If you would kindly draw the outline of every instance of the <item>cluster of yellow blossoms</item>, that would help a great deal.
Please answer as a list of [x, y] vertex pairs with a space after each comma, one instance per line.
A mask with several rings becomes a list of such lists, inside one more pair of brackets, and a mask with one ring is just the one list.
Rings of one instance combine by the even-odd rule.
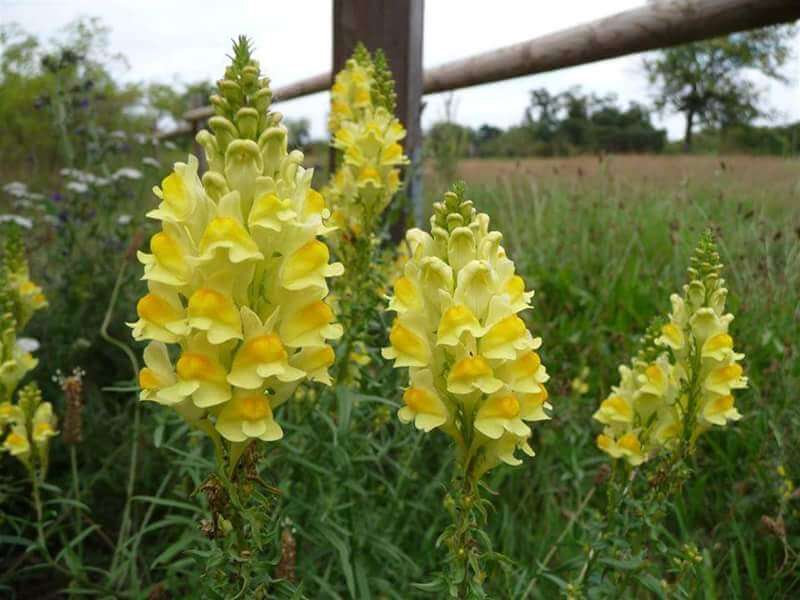
[[394, 114], [395, 98], [392, 79], [382, 53], [378, 51], [373, 59], [364, 47], [360, 46], [342, 71], [338, 73], [331, 91], [331, 109], [329, 124], [333, 147], [341, 153], [341, 161], [323, 193], [332, 207], [332, 221], [345, 232], [350, 231], [357, 235], [363, 232], [369, 234], [376, 223], [376, 219], [385, 209], [400, 186], [400, 167], [409, 163], [400, 143], [407, 133]]
[[0, 433], [9, 430], [1, 447], [31, 468], [31, 453], [34, 448], [42, 473], [46, 470], [49, 440], [57, 434], [57, 423], [50, 403], [42, 401], [41, 393], [34, 382], [17, 392], [17, 403], [13, 402], [15, 391], [24, 376], [36, 366], [38, 361], [32, 356], [24, 338], [19, 340], [18, 335], [36, 311], [46, 307], [47, 302], [39, 286], [31, 281], [22, 243], [18, 229], [14, 228], [9, 231], [5, 247], [3, 263], [0, 267]]
[[[138, 321], [131, 324], [136, 340], [152, 340], [143, 353], [146, 365], [139, 374], [141, 398], [169, 406], [215, 439], [220, 435], [233, 444], [257, 438], [266, 441], [282, 438], [282, 430], [272, 414], [304, 378], [330, 384], [327, 368], [334, 362], [334, 352], [328, 342], [343, 334], [326, 299], [328, 292], [326, 278], [342, 274], [342, 264], [329, 264], [329, 248], [318, 238], [331, 231], [323, 222], [329, 216], [322, 196], [311, 187], [312, 170], [303, 168], [303, 154], [298, 151], [287, 152], [287, 132], [278, 113], [270, 112], [271, 90], [244, 40], [239, 41], [232, 64], [218, 84], [220, 94], [210, 98], [217, 114], [208, 121], [212, 132], [201, 131], [196, 138], [205, 150], [209, 170], [198, 178], [198, 161], [191, 155], [187, 164], [179, 163], [154, 192], [162, 202], [147, 215], [162, 222], [162, 229], [150, 240], [150, 253], [139, 253], [150, 292], [137, 302]], [[172, 362], [167, 344], [177, 344], [176, 363]]]
[[410, 386], [405, 392], [398, 418], [428, 432], [438, 427], [457, 441], [460, 462], [474, 480], [500, 462], [515, 465], [521, 462], [514, 454], [517, 447], [532, 457], [529, 422], [547, 419], [548, 397], [544, 384], [549, 379], [537, 353], [542, 339], [533, 337], [518, 313], [530, 308], [533, 292], [525, 292], [525, 284], [501, 245], [502, 234], [489, 229], [489, 216], [476, 213], [471, 202], [463, 199], [463, 190], [456, 188], [435, 205], [430, 234], [414, 228], [406, 234], [411, 254], [404, 268], [404, 275], [395, 281], [389, 309], [398, 313], [390, 332], [390, 347], [384, 349], [383, 356], [394, 360], [395, 367], [409, 367]]
[[657, 332], [651, 333], [643, 351], [627, 366], [620, 366], [620, 382], [596, 412], [594, 418], [605, 425], [604, 432], [597, 437], [597, 446], [614, 458], [623, 458], [633, 465], [638, 465], [658, 454], [662, 450], [673, 450], [681, 443], [690, 451], [698, 436], [713, 426], [722, 426], [741, 417], [734, 405], [733, 390], [747, 387], [747, 379], [739, 362], [744, 355], [735, 352], [729, 326], [734, 317], [725, 311], [726, 289], [721, 274], [722, 267], [711, 234], [707, 233], [698, 245], [689, 270], [690, 281], [684, 288], [683, 296], [671, 295], [672, 310], [668, 322]]

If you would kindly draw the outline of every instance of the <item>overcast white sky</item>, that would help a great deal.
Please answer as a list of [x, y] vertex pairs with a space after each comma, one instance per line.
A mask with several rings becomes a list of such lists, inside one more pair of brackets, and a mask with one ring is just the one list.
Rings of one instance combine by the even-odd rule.
[[[190, 82], [202, 79], [217, 79], [222, 73], [232, 37], [245, 33], [255, 40], [257, 57], [276, 87], [328, 70], [331, 62], [331, 0], [127, 0], [0, 0], [0, 23], [15, 21], [28, 31], [48, 38], [78, 16], [99, 16], [111, 29], [111, 47], [126, 56], [131, 67], [119, 76], [130, 81]], [[644, 4], [644, 0], [560, 0], [556, 2], [525, 0], [427, 0], [425, 13], [424, 66], [428, 67], [531, 38]], [[555, 93], [576, 85], [600, 94], [615, 92], [624, 104], [631, 100], [650, 101], [639, 55], [456, 91], [456, 121], [473, 126], [488, 123], [503, 127], [520, 122], [532, 88], [546, 87]], [[800, 119], [800, 35], [795, 42], [795, 57], [789, 69], [792, 85], [765, 83], [768, 101], [784, 121]], [[324, 135], [328, 96], [322, 93], [279, 105], [288, 118], [309, 117], [315, 137]], [[426, 96], [427, 106], [423, 115], [424, 127], [444, 116], [444, 94]], [[658, 122], [669, 129], [670, 137], [681, 136], [681, 117], [668, 117]]]

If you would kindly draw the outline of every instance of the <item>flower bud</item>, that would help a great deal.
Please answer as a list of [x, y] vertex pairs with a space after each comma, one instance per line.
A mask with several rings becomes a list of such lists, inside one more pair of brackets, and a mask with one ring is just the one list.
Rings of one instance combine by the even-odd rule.
[[260, 115], [268, 112], [272, 99], [272, 90], [268, 87], [263, 87], [254, 94], [253, 101], [253, 105]]
[[254, 108], [246, 108], [240, 108], [235, 117], [236, 125], [240, 137], [255, 140], [257, 132], [259, 120], [259, 112]]
[[216, 115], [220, 116], [224, 116], [230, 113], [231, 107], [229, 102], [223, 97], [215, 94], [210, 97], [210, 101], [215, 111]]
[[209, 125], [214, 133], [219, 151], [224, 154], [229, 144], [238, 137], [238, 132], [235, 126], [227, 118], [220, 116], [214, 116], [209, 119]]
[[238, 83], [235, 81], [228, 79], [218, 81], [218, 87], [221, 93], [231, 106], [232, 107], [237, 107], [241, 106], [244, 100], [244, 95], [242, 90]]

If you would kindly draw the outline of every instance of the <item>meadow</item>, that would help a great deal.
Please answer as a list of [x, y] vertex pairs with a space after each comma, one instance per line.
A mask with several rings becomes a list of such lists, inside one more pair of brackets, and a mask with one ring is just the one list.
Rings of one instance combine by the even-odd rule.
[[[556, 541], [561, 543], [547, 566], [557, 575], [587, 543], [569, 526], [578, 511], [603, 511], [603, 501], [594, 496], [585, 502], [597, 484], [597, 472], [604, 462], [593, 445], [594, 431], [586, 426], [599, 398], [605, 397], [616, 376], [615, 368], [625, 357], [653, 314], [664, 312], [670, 291], [679, 289], [693, 242], [705, 226], [712, 226], [718, 233], [736, 319], [732, 328], [743, 341], [752, 388], [742, 394], [743, 420], [732, 430], [712, 433], [703, 443], [692, 466], [696, 474], [674, 505], [669, 518], [675, 545], [695, 540], [703, 550], [702, 580], [697, 597], [791, 597], [797, 590], [796, 545], [797, 494], [791, 464], [796, 460], [798, 415], [795, 389], [798, 378], [798, 305], [800, 240], [796, 161], [731, 158], [611, 157], [603, 164], [595, 159], [525, 160], [522, 175], [506, 179], [501, 172], [487, 176], [496, 165], [474, 161], [462, 165], [461, 175], [477, 182], [470, 188], [477, 203], [488, 211], [505, 234], [507, 247], [536, 293], [531, 319], [545, 340], [557, 340], [542, 357], [553, 368], [554, 427], [545, 429], [536, 443], [537, 456], [523, 477], [498, 477], [492, 482], [501, 492], [499, 498], [525, 499], [499, 509], [501, 527], [495, 532], [511, 547], [510, 556], [526, 555], [529, 568], [519, 571], [514, 594], [527, 588]], [[767, 519], [784, 520], [787, 528], [776, 535]], [[771, 178], [754, 185], [756, 171], [772, 173]], [[692, 169], [678, 176], [676, 164]], [[520, 518], [528, 539], [518, 535]], [[523, 171], [540, 171], [544, 177], [533, 177]], [[592, 173], [586, 163], [599, 165]]]
[[[126, 120], [92, 93], [95, 84], [60, 86], [37, 105], [54, 107], [51, 135], [23, 148], [1, 182], [0, 423], [3, 433], [0, 480], [0, 593], [11, 598], [528, 598], [793, 598], [800, 589], [798, 349], [800, 312], [800, 166], [796, 158], [612, 155], [506, 161], [433, 158], [424, 165], [424, 189], [432, 236], [412, 229], [401, 243], [392, 233], [406, 228], [401, 172], [406, 164], [391, 75], [383, 55], [359, 46], [333, 85], [329, 126], [335, 171], [312, 174], [301, 165], [329, 161], [293, 149], [247, 38], [239, 37], [212, 102], [216, 114], [197, 138], [209, 167], [200, 180], [188, 139], [166, 142], [147, 135], [145, 120]], [[80, 76], [74, 52], [49, 60], [55, 82]], [[630, 360], [636, 375], [618, 385]]]
[[[791, 598], [798, 591], [798, 479], [800, 420], [796, 391], [799, 383], [800, 210], [796, 159], [629, 158], [612, 156], [605, 159], [529, 160], [521, 171], [514, 163], [465, 161], [459, 170], [477, 207], [489, 213], [520, 273], [537, 294], [525, 320], [546, 342], [541, 354], [549, 369], [553, 420], [534, 432], [535, 458], [518, 467], [492, 470], [486, 483], [495, 493], [488, 529], [498, 548], [515, 562], [494, 580], [492, 598], [551, 598], [560, 593], [604, 598], [603, 588], [581, 578], [589, 550], [606, 516], [607, 458], [594, 446], [598, 427], [590, 418], [617, 378], [616, 367], [630, 355], [652, 316], [667, 311], [669, 294], [681, 288], [690, 251], [706, 226], [717, 233], [736, 320], [732, 327], [743, 351], [751, 386], [738, 397], [742, 421], [704, 436], [692, 461], [693, 477], [670, 505], [661, 542], [680, 554], [686, 544], [696, 544], [702, 558], [690, 598]], [[137, 215], [154, 204], [147, 189], [158, 178], [154, 172], [146, 183], [132, 182], [125, 206], [104, 207], [106, 225], [119, 236], [111, 269], [107, 264], [108, 250], [84, 233], [61, 248], [81, 253], [72, 267], [89, 279], [105, 268], [105, 286], [80, 283], [68, 299], [51, 294], [51, 308], [32, 323], [32, 335], [43, 341], [40, 374], [79, 365], [86, 370], [83, 442], [69, 450], [56, 439], [49, 478], [53, 503], [47, 507], [61, 571], [52, 572], [19, 551], [27, 536], [23, 470], [3, 466], [3, 585], [18, 598], [45, 598], [72, 584], [76, 594], [164, 597], [189, 597], [201, 573], [195, 560], [209, 550], [198, 524], [205, 511], [196, 492], [211, 464], [209, 444], [175, 416], [135, 401], [125, 354], [102, 339], [98, 325], [107, 325], [109, 335], [125, 341], [124, 321], [134, 320], [132, 299], [141, 294], [142, 282], [123, 267], [111, 300], [113, 278], [149, 226], [142, 222], [120, 225], [115, 212]], [[266, 450], [262, 477], [281, 490], [283, 544], [294, 547], [293, 577], [307, 597], [413, 598], [430, 596], [413, 587], [436, 571], [443, 550], [434, 545], [447, 520], [441, 502], [450, 474], [445, 439], [404, 427], [394, 417], [403, 391], [389, 380], [368, 382], [359, 393], [311, 388], [281, 410], [286, 437]], [[666, 550], [617, 565], [611, 556], [603, 568], [664, 580], [664, 585], [638, 592], [666, 597], [675, 582]], [[27, 239], [32, 268], [47, 287], [57, 287], [59, 274], [48, 269], [56, 241]], [[430, 173], [424, 187], [432, 200], [444, 183]], [[44, 391], [63, 412], [61, 393], [54, 383]], [[75, 574], [89, 574], [97, 588], [85, 590]], [[674, 162], [693, 167], [691, 176], [677, 176]], [[81, 521], [73, 530], [66, 526], [74, 511]], [[69, 452], [75, 451], [76, 477], [71, 476]], [[642, 177], [643, 160], [651, 173], [672, 176]], [[76, 479], [79, 498], [67, 498]], [[779, 174], [759, 181], [753, 173]], [[90, 314], [73, 312], [67, 301]]]

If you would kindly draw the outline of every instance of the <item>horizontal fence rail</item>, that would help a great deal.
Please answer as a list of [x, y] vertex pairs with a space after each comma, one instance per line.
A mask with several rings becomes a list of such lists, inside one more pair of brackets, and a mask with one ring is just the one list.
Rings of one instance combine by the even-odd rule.
[[[800, 0], [662, 0], [634, 9], [533, 39], [428, 69], [424, 74], [423, 90], [425, 94], [442, 92], [515, 78], [678, 45], [771, 25], [791, 22], [800, 19]], [[332, 83], [332, 73], [326, 72], [274, 90], [275, 101], [284, 101], [328, 90]], [[158, 136], [165, 139], [194, 132], [198, 129], [197, 123], [214, 115], [212, 107], [201, 107], [187, 112], [184, 117], [188, 123]]]

